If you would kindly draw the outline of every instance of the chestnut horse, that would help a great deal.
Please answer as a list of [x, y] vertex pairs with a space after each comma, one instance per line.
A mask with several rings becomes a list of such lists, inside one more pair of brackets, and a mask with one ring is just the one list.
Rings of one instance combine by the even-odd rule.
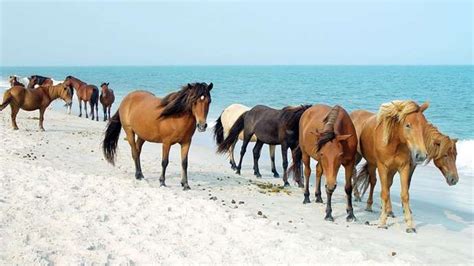
[[[251, 109], [245, 105], [239, 104], [231, 104], [223, 110], [220, 116], [216, 121], [214, 128], [214, 138], [217, 145], [221, 144], [224, 140], [225, 137], [227, 137], [232, 126], [236, 121], [242, 114]], [[274, 177], [279, 177], [275, 164], [275, 145], [269, 145], [269, 149], [271, 162], [271, 167]], [[234, 159], [234, 150], [236, 142], [229, 148], [229, 162], [233, 170], [236, 170], [237, 166]], [[250, 142], [256, 142], [257, 139], [254, 134], [250, 140]], [[243, 132], [241, 132], [239, 136], [239, 140], [243, 140]]]
[[51, 78], [38, 75], [33, 75], [28, 78], [29, 80], [29, 84], [28, 82], [27, 88], [35, 88], [35, 85], [42, 86], [50, 86], [54, 85], [53, 82], [53, 80]]
[[146, 91], [136, 91], [129, 94], [124, 98], [118, 110], [110, 120], [107, 126], [102, 146], [104, 156], [109, 163], [114, 164], [116, 155], [117, 145], [122, 126], [127, 136], [127, 139], [131, 147], [132, 156], [135, 163], [135, 179], [143, 179], [140, 161], [140, 155], [144, 141], [162, 143], [162, 171], [160, 179], [160, 185], [165, 187], [165, 174], [168, 164], [169, 152], [172, 145], [179, 143], [181, 147], [181, 157], [182, 175], [181, 184], [184, 190], [190, 189], [187, 176], [188, 154], [194, 132], [197, 127], [200, 132], [204, 132], [207, 127], [206, 119], [211, 101], [210, 91], [213, 87], [213, 83], [192, 83], [185, 86], [177, 92], [173, 92], [161, 99]]
[[103, 83], [102, 82], [101, 87], [100, 101], [103, 107], [104, 117], [104, 121], [111, 118], [110, 113], [111, 107], [115, 100], [115, 98], [114, 93], [112, 89], [108, 88], [109, 83]]
[[24, 87], [26, 86], [22, 83], [18, 81], [18, 77], [16, 76], [10, 76], [9, 79], [10, 87], [19, 86]]
[[305, 188], [304, 199], [303, 203], [310, 203], [309, 192], [309, 179], [311, 174], [310, 159], [313, 158], [318, 162], [316, 166], [316, 202], [322, 202], [320, 186], [322, 173], [326, 178], [326, 188], [327, 200], [325, 220], [333, 221], [331, 202], [332, 195], [336, 188], [337, 176], [340, 166], [344, 166], [345, 170], [345, 191], [347, 198], [347, 204], [346, 211], [348, 215], [345, 219], [349, 222], [357, 220], [353, 214], [352, 199], [352, 178], [355, 173], [355, 166], [357, 147], [357, 140], [356, 131], [352, 122], [348, 114], [345, 109], [337, 105], [333, 107], [318, 104], [313, 106], [304, 112], [300, 119], [299, 128], [299, 145], [294, 154], [293, 163], [290, 169], [293, 173], [298, 174], [302, 161], [304, 165]]
[[[382, 104], [377, 115], [372, 114], [368, 114], [364, 111], [354, 112], [352, 115], [353, 121], [359, 132], [359, 152], [367, 162], [367, 175], [358, 175], [354, 181], [356, 187], [362, 183], [366, 183], [369, 176], [374, 180], [376, 168], [378, 171], [381, 183], [381, 187], [382, 211], [380, 217], [379, 227], [383, 228], [387, 228], [386, 223], [389, 212], [392, 210], [390, 198], [390, 189], [396, 172], [400, 173], [401, 193], [401, 197], [407, 229], [407, 233], [416, 232], [414, 226], [409, 203], [409, 185], [412, 172], [416, 164], [422, 164], [427, 158], [427, 151], [424, 139], [424, 130], [427, 125], [427, 121], [423, 113], [428, 107], [428, 102], [420, 106], [413, 101], [397, 101]], [[368, 204], [372, 205], [372, 198]], [[358, 118], [360, 112], [362, 119]]]
[[[94, 85], [90, 85], [72, 76], [67, 76], [64, 82], [65, 85], [76, 89], [78, 101], [79, 101], [79, 107], [80, 111], [79, 116], [80, 118], [82, 115], [82, 101], [84, 101], [85, 116], [88, 118], [87, 107], [87, 103], [90, 102], [92, 121], [96, 118], [97, 122], [99, 118], [98, 113], [98, 105], [99, 95], [98, 88]], [[94, 112], [94, 106], [95, 108], [95, 115]]]
[[40, 112], [39, 123], [40, 130], [44, 131], [43, 123], [45, 110], [49, 106], [51, 102], [58, 98], [62, 99], [66, 102], [66, 106], [72, 104], [72, 93], [70, 89], [62, 83], [55, 86], [41, 86], [36, 89], [31, 89], [19, 86], [15, 86], [4, 92], [3, 102], [0, 106], [0, 112], [9, 104], [11, 108], [11, 112], [12, 126], [14, 130], [18, 129], [16, 121], [16, 117], [20, 109], [31, 111], [39, 109]]
[[[240, 154], [240, 159], [236, 169], [236, 173], [240, 174], [243, 158], [245, 154], [247, 146], [253, 135], [258, 139], [253, 149], [254, 165], [254, 175], [259, 178], [261, 175], [259, 171], [258, 161], [263, 144], [276, 145], [281, 145], [282, 159], [282, 164], [284, 172], [283, 180], [285, 187], [289, 185], [287, 172], [288, 164], [287, 154], [289, 148], [292, 150], [296, 148], [298, 144], [298, 126], [299, 120], [304, 111], [312, 106], [304, 105], [294, 107], [290, 106], [284, 108], [280, 110], [261, 105], [257, 105], [248, 111], [244, 112], [236, 121], [230, 130], [228, 136], [218, 146], [217, 152], [220, 153], [228, 152], [238, 139], [239, 136], [242, 131], [244, 136]], [[295, 175], [294, 180], [301, 186], [303, 186], [299, 175]]]

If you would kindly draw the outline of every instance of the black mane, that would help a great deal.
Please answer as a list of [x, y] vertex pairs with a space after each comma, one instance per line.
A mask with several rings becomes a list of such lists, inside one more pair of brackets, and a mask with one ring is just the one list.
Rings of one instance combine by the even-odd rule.
[[192, 83], [182, 87], [181, 90], [169, 94], [162, 99], [159, 107], [165, 107], [161, 113], [159, 118], [161, 118], [179, 114], [186, 112], [191, 112], [192, 105], [202, 96], [208, 97], [210, 103], [211, 99], [210, 92], [208, 85], [205, 83]]
[[36, 80], [36, 84], [40, 85], [44, 85], [42, 84], [47, 80], [51, 78], [47, 77], [46, 77], [38, 75], [34, 75], [29, 78], [35, 78]]

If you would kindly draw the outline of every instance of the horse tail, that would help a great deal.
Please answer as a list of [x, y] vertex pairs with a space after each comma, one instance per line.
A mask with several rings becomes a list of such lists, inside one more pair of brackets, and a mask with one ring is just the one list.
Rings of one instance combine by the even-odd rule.
[[90, 102], [91, 108], [95, 105], [98, 105], [99, 92], [97, 87], [94, 86], [93, 91], [92, 93]]
[[365, 163], [358, 172], [356, 176], [353, 179], [353, 183], [354, 187], [356, 187], [359, 192], [361, 197], [363, 197], [363, 196], [367, 190], [369, 185], [369, 178], [368, 163]]
[[7, 106], [8, 106], [13, 99], [12, 94], [11, 96], [10, 90], [6, 90], [8, 91], [5, 91], [3, 99], [3, 103], [0, 106], [0, 111], [1, 111]]
[[230, 148], [237, 140], [239, 135], [244, 128], [245, 117], [248, 111], [246, 111], [238, 118], [231, 128], [227, 137], [218, 145], [217, 152], [219, 153], [223, 153], [227, 152]]
[[216, 123], [214, 127], [214, 138], [217, 144], [220, 145], [224, 140], [224, 131], [221, 119], [222, 115], [216, 120]]
[[302, 153], [301, 148], [299, 145], [295, 147], [297, 148], [292, 149], [292, 163], [289, 169], [288, 170], [288, 174], [292, 175], [295, 182], [299, 184], [301, 184], [302, 163]]
[[118, 110], [109, 121], [106, 128], [105, 135], [104, 139], [102, 143], [102, 148], [104, 156], [107, 161], [113, 165], [115, 165], [115, 161], [117, 145], [121, 130], [122, 125], [120, 119], [119, 110]]

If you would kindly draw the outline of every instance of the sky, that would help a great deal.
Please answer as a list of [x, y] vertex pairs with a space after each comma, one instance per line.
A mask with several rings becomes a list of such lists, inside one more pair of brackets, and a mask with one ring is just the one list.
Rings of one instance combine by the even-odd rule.
[[390, 1], [386, 0], [289, 2], [254, 1], [244, 2], [220, 1], [193, 2], [83, 1], [79, 2], [67, 1], [0, 1], [1, 19], [0, 64], [4, 66], [29, 66], [154, 65], [368, 65], [473, 64], [473, 5], [471, 0], [431, 1], [412, 0]]

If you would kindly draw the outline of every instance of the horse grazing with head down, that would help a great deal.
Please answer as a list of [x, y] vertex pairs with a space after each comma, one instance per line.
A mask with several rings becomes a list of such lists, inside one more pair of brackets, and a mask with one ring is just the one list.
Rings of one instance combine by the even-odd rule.
[[36, 89], [31, 89], [20, 86], [15, 86], [4, 92], [3, 102], [0, 106], [0, 112], [9, 104], [11, 108], [11, 112], [12, 126], [14, 130], [18, 129], [16, 121], [16, 117], [20, 109], [28, 111], [39, 110], [40, 111], [39, 124], [40, 130], [44, 131], [43, 123], [44, 119], [44, 112], [51, 102], [58, 98], [62, 99], [66, 102], [66, 106], [72, 104], [72, 92], [68, 87], [61, 83], [61, 84], [53, 86], [41, 86]]
[[114, 102], [115, 98], [113, 90], [108, 87], [109, 83], [103, 83], [102, 82], [101, 87], [100, 101], [103, 107], [104, 117], [104, 122], [108, 119], [110, 119], [110, 115], [111, 107]]
[[[244, 112], [236, 121], [230, 130], [228, 136], [218, 146], [217, 152], [220, 153], [228, 152], [237, 140], [243, 130], [243, 143], [241, 148], [239, 164], [236, 169], [237, 174], [240, 174], [241, 167], [243, 158], [245, 154], [247, 146], [253, 136], [256, 136], [256, 143], [253, 150], [254, 164], [254, 173], [257, 177], [261, 177], [259, 170], [258, 162], [263, 144], [276, 145], [281, 145], [282, 158], [284, 174], [283, 179], [285, 187], [289, 185], [287, 172], [288, 164], [287, 153], [289, 148], [292, 150], [298, 146], [298, 126], [299, 120], [304, 111], [310, 107], [310, 105], [303, 105], [294, 107], [290, 106], [280, 110], [261, 105], [257, 105], [248, 111]], [[302, 183], [299, 175], [295, 175], [295, 181], [302, 187]]]
[[110, 120], [107, 126], [102, 146], [104, 156], [109, 163], [114, 164], [118, 140], [122, 127], [125, 132], [132, 151], [132, 156], [135, 163], [135, 179], [144, 179], [141, 168], [140, 155], [144, 141], [162, 143], [162, 171], [160, 179], [160, 185], [165, 187], [165, 174], [168, 164], [169, 152], [172, 145], [181, 144], [181, 157], [182, 175], [181, 184], [185, 190], [190, 189], [187, 176], [188, 154], [192, 138], [196, 128], [201, 132], [205, 131], [207, 127], [206, 119], [211, 101], [210, 91], [213, 87], [213, 83], [194, 83], [185, 85], [181, 90], [172, 93], [162, 98], [155, 97], [152, 93], [145, 91], [136, 91], [127, 95], [121, 103], [118, 110]]
[[53, 82], [53, 80], [51, 78], [38, 75], [33, 75], [28, 78], [29, 80], [29, 84], [28, 82], [27, 88], [35, 88], [36, 85], [41, 86], [50, 86], [54, 85]]
[[[84, 82], [79, 79], [72, 76], [67, 76], [64, 82], [65, 85], [70, 87], [76, 89], [78, 101], [79, 101], [79, 106], [80, 110], [79, 117], [83, 116], [82, 115], [82, 102], [84, 101], [85, 116], [88, 118], [87, 107], [87, 103], [90, 102], [91, 114], [92, 120], [96, 119], [98, 121], [99, 118], [98, 113], [98, 107], [99, 93], [98, 88], [94, 85], [90, 85]], [[94, 106], [95, 108], [95, 114], [94, 111]]]
[[[381, 183], [381, 187], [382, 211], [380, 217], [379, 227], [386, 228], [386, 223], [389, 212], [392, 210], [390, 198], [390, 188], [393, 182], [394, 175], [398, 172], [400, 174], [401, 192], [401, 197], [404, 214], [407, 225], [407, 233], [416, 232], [413, 221], [409, 204], [409, 186], [412, 173], [416, 164], [421, 164], [426, 160], [428, 155], [424, 139], [424, 130], [427, 125], [427, 121], [423, 113], [428, 107], [428, 102], [420, 106], [413, 101], [408, 100], [404, 101], [397, 100], [381, 105], [377, 115], [367, 113], [363, 111], [353, 112], [352, 117], [354, 123], [359, 133], [359, 152], [367, 162], [367, 175], [358, 175], [353, 182], [358, 186], [361, 182], [366, 183], [368, 178], [375, 180], [375, 171], [378, 171]], [[369, 199], [371, 205], [373, 199]], [[357, 116], [362, 116], [361, 120]]]
[[333, 221], [331, 202], [332, 195], [336, 188], [337, 178], [337, 174], [341, 165], [345, 167], [345, 190], [347, 198], [347, 221], [353, 221], [356, 219], [353, 213], [352, 200], [352, 178], [355, 172], [355, 158], [357, 146], [357, 138], [354, 126], [347, 112], [341, 107], [337, 105], [333, 107], [325, 105], [314, 105], [303, 113], [299, 125], [299, 145], [294, 153], [293, 162], [290, 170], [297, 175], [301, 168], [301, 160], [304, 165], [305, 190], [303, 203], [309, 203], [309, 178], [311, 174], [310, 159], [313, 158], [318, 162], [316, 166], [316, 202], [322, 202], [321, 195], [321, 176], [324, 174], [326, 178], [326, 185], [327, 203], [325, 220]]
[[19, 81], [18, 82], [18, 77], [13, 75], [9, 77], [9, 81], [10, 87], [18, 86], [25, 87], [25, 85]]

